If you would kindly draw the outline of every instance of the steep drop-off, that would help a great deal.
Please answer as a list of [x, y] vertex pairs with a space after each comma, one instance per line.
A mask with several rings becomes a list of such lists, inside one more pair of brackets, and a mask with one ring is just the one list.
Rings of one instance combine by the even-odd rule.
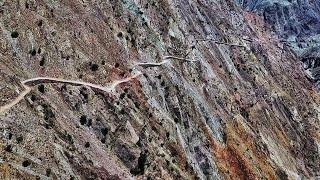
[[0, 1], [0, 109], [0, 175], [0, 179], [194, 179], [283, 179], [316, 178], [320, 176], [320, 124], [319, 96], [304, 74], [303, 65], [292, 51], [278, 39], [273, 30], [256, 14], [244, 11], [231, 0], [138, 0], [111, 0], [103, 1], [71, 0], [55, 1]]
[[236, 0], [241, 7], [262, 17], [275, 31], [281, 39], [281, 40], [286, 46], [290, 47], [304, 64], [304, 69], [306, 70], [306, 74], [309, 80], [314, 83], [318, 90], [320, 89], [320, 18], [320, 1], [316, 0]]

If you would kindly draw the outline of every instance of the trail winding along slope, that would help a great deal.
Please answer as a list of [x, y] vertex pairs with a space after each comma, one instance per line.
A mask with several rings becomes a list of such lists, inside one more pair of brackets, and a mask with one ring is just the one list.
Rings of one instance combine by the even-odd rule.
[[[320, 124], [319, 95], [305, 73], [303, 64], [288, 45], [289, 39], [278, 38], [277, 32], [254, 11], [245, 11], [233, 0], [97, 0], [64, 0], [58, 1], [26, 0], [22, 1], [0, 1], [0, 106], [3, 111], [0, 115], [0, 179], [196, 179], [317, 179], [320, 175]], [[57, 79], [50, 77], [64, 77]]]

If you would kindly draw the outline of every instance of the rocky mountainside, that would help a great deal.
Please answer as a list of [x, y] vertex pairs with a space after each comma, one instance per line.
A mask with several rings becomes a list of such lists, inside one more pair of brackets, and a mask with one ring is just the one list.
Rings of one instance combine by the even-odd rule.
[[320, 1], [316, 0], [236, 0], [241, 6], [248, 11], [253, 12], [262, 17], [278, 34], [282, 42], [291, 48], [304, 64], [307, 76], [315, 85], [320, 90], [320, 18]]
[[251, 11], [245, 11], [232, 0], [106, 0], [64, 0], [60, 1], [36, 0], [10, 1], [0, 1], [0, 179], [317, 179], [320, 175], [320, 98], [313, 85], [305, 75], [303, 64], [292, 50], [260, 15]]

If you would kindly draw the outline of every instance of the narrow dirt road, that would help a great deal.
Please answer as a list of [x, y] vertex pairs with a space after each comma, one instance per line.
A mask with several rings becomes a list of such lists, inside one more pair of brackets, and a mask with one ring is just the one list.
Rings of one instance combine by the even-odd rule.
[[20, 93], [16, 98], [9, 103], [0, 107], [0, 114], [1, 114], [8, 110], [17, 104], [32, 90], [32, 86], [42, 83], [63, 83], [75, 85], [80, 85], [87, 86], [92, 88], [101, 90], [108, 93], [112, 93], [119, 84], [124, 83], [136, 78], [142, 74], [140, 71], [134, 75], [124, 79], [115, 81], [108, 86], [103, 86], [91, 83], [84, 82], [71, 80], [67, 80], [59, 78], [45, 77], [39, 77], [28, 79], [24, 81], [21, 82], [25, 90]]

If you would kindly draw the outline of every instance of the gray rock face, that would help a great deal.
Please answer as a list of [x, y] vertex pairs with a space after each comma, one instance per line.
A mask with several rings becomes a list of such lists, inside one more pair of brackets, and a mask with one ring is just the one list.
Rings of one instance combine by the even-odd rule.
[[318, 89], [320, 88], [320, 50], [319, 46], [320, 44], [320, 1], [310, 0], [235, 0], [245, 9], [256, 13], [264, 18], [266, 22], [268, 22], [288, 46], [301, 58], [308, 77], [315, 84]]

